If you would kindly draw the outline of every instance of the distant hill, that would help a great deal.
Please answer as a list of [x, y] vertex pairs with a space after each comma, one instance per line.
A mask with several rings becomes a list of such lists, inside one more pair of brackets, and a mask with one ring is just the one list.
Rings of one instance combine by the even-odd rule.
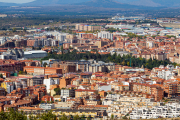
[[[81, 5], [93, 7], [97, 7], [110, 8], [117, 8], [132, 9], [148, 9], [147, 6], [140, 5], [136, 5], [124, 3], [118, 2], [120, 1], [112, 0], [50, 0], [52, 1], [48, 0], [35, 0], [35, 1], [28, 3], [19, 5], [22, 6], [50, 6], [65, 5]], [[156, 7], [158, 6], [153, 6]]]
[[28, 6], [42, 6], [43, 5], [44, 6], [61, 5], [73, 4], [85, 2], [90, 1], [91, 0], [35, 0], [35, 1], [28, 3], [23, 4], [21, 5]]
[[79, 4], [79, 5], [83, 5], [95, 7], [99, 7], [110, 8], [116, 8], [131, 9], [143, 9], [147, 8], [147, 7], [140, 5], [132, 5], [119, 2], [112, 0], [91, 0], [91, 1], [80, 3]]
[[69, 5], [83, 5], [95, 7], [115, 8], [135, 8], [139, 9], [149, 7], [179, 7], [180, 3], [180, 0], [35, 0], [35, 1], [27, 3], [22, 4], [6, 3], [0, 2], [0, 6], [46, 6]]
[[160, 6], [169, 7], [178, 7], [180, 4], [180, 0], [116, 0], [116, 1], [127, 4], [136, 5], [140, 5], [147, 6], [156, 7]]
[[10, 3], [0, 2], [0, 6], [18, 6], [19, 4], [14, 3]]
[[[115, 8], [130, 9], [150, 9], [153, 7], [149, 6], [149, 7], [141, 5], [142, 4], [138, 5], [139, 4], [135, 5], [123, 3], [113, 0], [92, 0], [87, 2], [81, 3], [79, 4], [89, 6], [95, 7], [99, 7], [110, 8]], [[153, 6], [156, 7], [158, 6]]]

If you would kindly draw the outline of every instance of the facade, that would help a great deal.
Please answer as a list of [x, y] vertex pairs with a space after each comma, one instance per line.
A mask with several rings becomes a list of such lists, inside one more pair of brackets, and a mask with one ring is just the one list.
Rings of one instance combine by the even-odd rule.
[[65, 62], [61, 61], [63, 62], [56, 62], [51, 65], [52, 67], [57, 68], [61, 68], [62, 70], [62, 72], [63, 74], [71, 72], [76, 72], [76, 64], [72, 62]]
[[71, 97], [75, 97], [75, 89], [61, 89], [61, 96]]
[[43, 58], [47, 56], [47, 52], [46, 51], [38, 50], [34, 50], [32, 51], [25, 51], [24, 53], [24, 57], [28, 59], [33, 58]]
[[147, 97], [150, 96], [154, 98], [156, 100], [154, 101], [158, 101], [162, 100], [163, 96], [164, 98], [164, 91], [161, 87], [154, 85], [145, 84], [139, 83], [130, 83], [130, 90], [134, 91], [135, 92], [141, 92], [147, 95]]
[[38, 47], [38, 40], [27, 40], [27, 46], [30, 47]]
[[96, 90], [86, 90], [79, 89], [75, 90], [75, 98], [84, 97], [89, 96], [95, 93]]
[[46, 102], [47, 104], [48, 100], [50, 102], [54, 101], [54, 98], [51, 96], [46, 95], [42, 97], [41, 100], [42, 101]]
[[100, 31], [102, 32], [99, 32], [97, 36], [99, 37], [97, 38], [106, 38], [111, 40], [112, 42], [113, 38], [113, 34], [105, 31]]
[[159, 118], [174, 118], [179, 117], [180, 111], [179, 112], [180, 107], [179, 104], [175, 103], [170, 103], [172, 104], [168, 104], [164, 106], [160, 106], [151, 108], [136, 108], [133, 110], [132, 111], [130, 114], [130, 118], [133, 119], [151, 119], [156, 118], [154, 119]]
[[42, 85], [43, 83], [44, 78], [42, 77], [35, 77], [27, 79], [27, 86], [33, 86], [38, 85]]
[[39, 107], [40, 109], [49, 110], [54, 109], [55, 108], [54, 104], [40, 104]]
[[62, 69], [61, 68], [57, 68], [43, 67], [28, 66], [26, 66], [22, 69], [25, 71], [27, 71], [28, 74], [40, 75], [44, 75], [57, 74], [62, 74]]
[[1, 88], [0, 86], [0, 96], [5, 96], [6, 94], [6, 92], [5, 88]]
[[43, 80], [43, 84], [46, 85], [46, 89], [48, 93], [50, 93], [50, 89], [51, 87], [49, 86], [57, 84], [58, 86], [59, 84], [59, 79], [48, 78], [50, 79], [45, 79]]
[[113, 63], [105, 63], [101, 61], [98, 61], [98, 63], [90, 64], [89, 67], [89, 72], [93, 72], [91, 73], [98, 72], [108, 72], [116, 70], [115, 69], [115, 64]]
[[60, 86], [59, 84], [60, 89], [63, 88], [67, 87], [66, 86], [71, 84], [71, 82], [72, 78], [66, 77], [62, 77], [60, 80]]
[[101, 31], [101, 26], [97, 25], [86, 25], [80, 24], [76, 24], [76, 30], [83, 31], [97, 31], [95, 30]]

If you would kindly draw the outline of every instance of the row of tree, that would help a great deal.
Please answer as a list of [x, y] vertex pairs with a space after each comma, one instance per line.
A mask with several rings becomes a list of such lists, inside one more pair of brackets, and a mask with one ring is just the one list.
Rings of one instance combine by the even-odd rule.
[[162, 60], [151, 59], [147, 60], [143, 58], [135, 58], [134, 56], [126, 55], [120, 56], [122, 55], [117, 55], [116, 53], [112, 55], [110, 54], [105, 54], [103, 55], [99, 54], [96, 50], [96, 54], [89, 52], [78, 53], [76, 50], [71, 51], [73, 52], [69, 52], [65, 54], [58, 55], [54, 53], [48, 54], [49, 55], [41, 60], [47, 60], [51, 58], [56, 59], [58, 59], [64, 61], [82, 60], [82, 59], [86, 60], [93, 59], [97, 61], [111, 62], [115, 63], [119, 65], [129, 66], [136, 67], [141, 67], [143, 66], [145, 68], [151, 69], [155, 67], [159, 67], [161, 65], [167, 66], [169, 64], [173, 64], [174, 66], [178, 65], [178, 64], [170, 62], [168, 59], [162, 61]]
[[40, 115], [36, 114], [38, 115], [26, 115], [22, 110], [21, 112], [13, 110], [14, 109], [10, 109], [10, 111], [9, 112], [5, 112], [1, 111], [0, 114], [0, 120], [83, 120], [87, 119], [90, 120], [91, 118], [91, 116], [90, 116], [86, 118], [84, 115], [80, 116], [77, 115], [73, 116], [72, 115], [68, 116], [67, 116], [64, 114], [60, 116], [56, 116], [56, 115], [51, 112], [53, 111], [49, 111]]

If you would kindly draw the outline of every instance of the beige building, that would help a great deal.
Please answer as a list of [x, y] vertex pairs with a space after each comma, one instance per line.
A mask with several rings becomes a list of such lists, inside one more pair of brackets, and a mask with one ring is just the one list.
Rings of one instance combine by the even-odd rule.
[[85, 31], [97, 31], [95, 30], [101, 31], [101, 26], [97, 25], [86, 25], [80, 24], [76, 24], [76, 30]]
[[106, 45], [108, 45], [108, 41], [104, 41], [101, 40], [97, 41], [96, 41], [95, 45], [99, 47], [97, 48], [100, 48]]
[[55, 108], [60, 109], [69, 109], [73, 106], [74, 102], [70, 102], [66, 101], [68, 102], [57, 102], [59, 103], [55, 104]]
[[115, 70], [115, 64], [113, 63], [105, 63], [101, 61], [97, 62], [99, 63], [96, 63], [89, 65], [89, 72], [93, 72], [91, 73], [98, 72], [110, 72]]
[[89, 96], [93, 94], [95, 94], [96, 90], [86, 90], [78, 89], [76, 90], [75, 91], [75, 98], [84, 97]]
[[152, 108], [154, 106], [159, 106], [160, 104], [160, 102], [154, 102], [154, 99], [148, 99], [141, 97], [128, 97], [124, 96], [126, 97], [120, 97], [120, 99], [117, 99], [119, 100], [113, 102], [108, 108], [107, 110], [108, 116], [111, 116], [112, 113], [113, 115], [119, 117], [117, 118], [121, 118], [126, 115], [135, 108], [139, 108], [144, 107]]

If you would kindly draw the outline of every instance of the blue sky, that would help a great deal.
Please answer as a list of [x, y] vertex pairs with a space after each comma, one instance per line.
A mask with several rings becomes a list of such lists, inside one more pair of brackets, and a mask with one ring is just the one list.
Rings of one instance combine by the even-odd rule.
[[35, 0], [0, 0], [0, 2], [4, 2], [15, 3], [25, 3], [30, 2]]

